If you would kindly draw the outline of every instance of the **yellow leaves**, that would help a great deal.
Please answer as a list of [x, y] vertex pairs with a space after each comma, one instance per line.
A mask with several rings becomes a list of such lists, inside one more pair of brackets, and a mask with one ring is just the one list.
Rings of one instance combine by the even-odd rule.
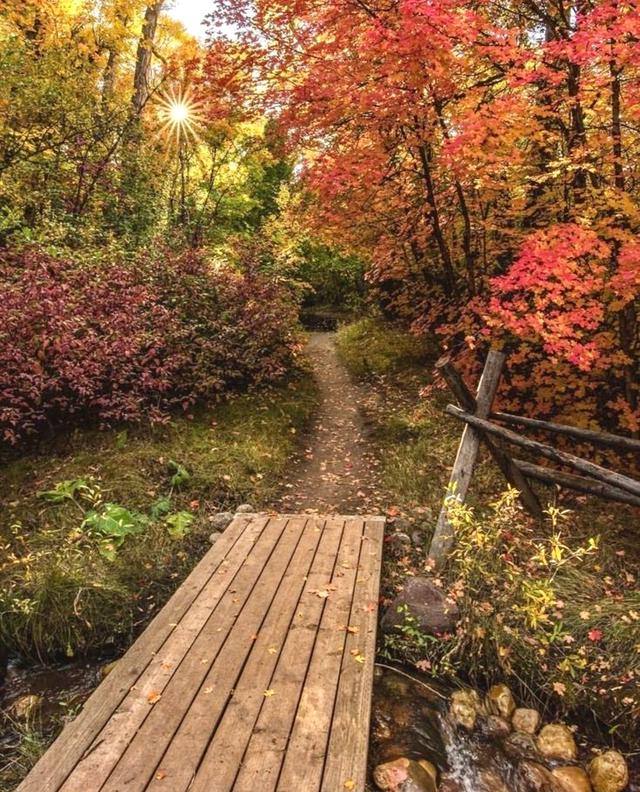
[[275, 690], [271, 689], [266, 689], [263, 694], [265, 698], [269, 698], [274, 696], [275, 694]]
[[346, 790], [354, 790], [355, 788], [355, 782], [351, 779], [349, 779], [344, 782], [343, 787]]
[[156, 703], [161, 699], [162, 695], [160, 692], [153, 690], [147, 695], [147, 701], [152, 705]]
[[359, 649], [353, 649], [349, 652], [355, 661], [356, 662], [360, 664], [364, 664], [365, 660], [365, 656], [361, 653]]

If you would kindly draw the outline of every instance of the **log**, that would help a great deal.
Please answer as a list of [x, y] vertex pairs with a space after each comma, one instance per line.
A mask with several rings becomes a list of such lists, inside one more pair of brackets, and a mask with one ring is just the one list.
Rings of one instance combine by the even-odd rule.
[[[640, 440], [625, 437], [609, 433], [584, 429], [567, 425], [554, 423], [542, 420], [529, 418], [501, 412], [495, 412], [490, 414], [490, 419], [513, 425], [520, 425], [546, 432], [570, 436], [582, 441], [623, 451], [640, 453]], [[465, 405], [462, 405], [467, 412], [474, 412]]]
[[599, 480], [640, 497], [640, 482], [624, 475], [609, 470], [589, 461], [554, 448], [546, 444], [526, 438], [510, 430], [479, 417], [472, 415], [453, 405], [448, 405], [446, 409], [447, 413], [475, 428], [499, 437], [509, 443], [538, 454], [559, 464], [568, 466]]
[[[518, 490], [520, 499], [525, 509], [533, 516], [538, 519], [542, 519], [543, 513], [538, 498], [519, 469], [508, 454], [503, 449], [496, 445], [486, 433], [482, 433], [482, 439], [496, 463], [511, 486]], [[476, 400], [467, 387], [464, 381], [448, 356], [444, 356], [435, 364], [437, 368], [461, 406], [467, 411], [475, 414], [477, 410]]]
[[[443, 564], [454, 543], [454, 530], [449, 520], [447, 503], [450, 497], [463, 502], [470, 484], [478, 453], [481, 434], [470, 426], [465, 426], [449, 482], [448, 493], [440, 513], [429, 549], [428, 556], [436, 568]], [[503, 354], [493, 350], [488, 355], [478, 389], [477, 398], [477, 414], [483, 418], [489, 415], [499, 382], [505, 358]]]
[[640, 498], [603, 482], [541, 466], [519, 459], [513, 460], [523, 474], [530, 478], [588, 494], [592, 494], [604, 499], [640, 507]]

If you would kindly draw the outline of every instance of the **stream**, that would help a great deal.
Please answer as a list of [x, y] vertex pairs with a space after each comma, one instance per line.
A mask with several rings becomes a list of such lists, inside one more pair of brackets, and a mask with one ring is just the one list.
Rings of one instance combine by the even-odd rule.
[[[370, 776], [375, 766], [402, 757], [431, 762], [438, 770], [438, 791], [444, 792], [546, 792], [547, 786], [536, 787], [522, 775], [522, 763], [530, 758], [531, 743], [501, 732], [490, 720], [471, 733], [456, 728], [447, 716], [451, 693], [457, 689], [431, 680], [425, 675], [377, 664], [375, 678], [371, 733]], [[3, 715], [0, 736], [0, 768], [15, 761], [16, 745], [26, 726], [50, 737], [61, 721], [74, 715], [104, 676], [104, 670], [112, 658], [106, 657], [91, 662], [71, 663], [57, 667], [40, 667], [22, 668], [10, 663], [4, 685], [0, 690], [0, 704]], [[636, 762], [630, 766], [631, 781], [627, 792], [640, 792], [640, 768]], [[590, 757], [590, 744], [578, 738], [579, 758], [584, 764]], [[430, 787], [410, 786], [406, 792], [422, 792]], [[370, 790], [378, 789], [371, 781]]]

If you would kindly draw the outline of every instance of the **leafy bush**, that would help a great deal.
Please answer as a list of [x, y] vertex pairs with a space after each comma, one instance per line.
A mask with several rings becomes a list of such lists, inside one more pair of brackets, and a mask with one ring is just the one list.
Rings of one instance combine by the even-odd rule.
[[636, 677], [640, 652], [640, 600], [635, 577], [625, 566], [624, 555], [611, 554], [599, 546], [598, 537], [567, 538], [576, 533], [570, 513], [549, 508], [549, 530], [534, 529], [518, 508], [515, 490], [502, 496], [487, 514], [477, 515], [469, 508], [453, 502], [450, 513], [458, 539], [450, 565], [444, 577], [435, 579], [460, 608], [461, 618], [456, 631], [433, 642], [417, 642], [408, 623], [404, 646], [388, 645], [387, 651], [400, 654], [436, 674], [454, 677], [461, 675], [476, 684], [485, 685], [508, 678], [522, 699], [531, 701], [534, 690], [538, 700], [531, 703], [560, 712], [591, 711], [612, 730], [627, 738], [637, 733], [640, 703]]
[[132, 262], [80, 262], [54, 257], [34, 248], [21, 252], [0, 252], [0, 282], [3, 293], [3, 309], [0, 315], [0, 440], [14, 445], [51, 427], [89, 422], [107, 425], [119, 422], [164, 421], [173, 409], [185, 410], [228, 389], [277, 379], [287, 370], [295, 350], [296, 308], [285, 291], [264, 277], [238, 273], [224, 267], [213, 267], [197, 252], [148, 256]]

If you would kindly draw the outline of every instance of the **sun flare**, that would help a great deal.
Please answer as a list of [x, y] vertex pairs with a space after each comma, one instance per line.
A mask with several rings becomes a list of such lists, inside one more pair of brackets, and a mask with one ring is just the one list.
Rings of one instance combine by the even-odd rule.
[[196, 137], [199, 125], [201, 121], [198, 105], [187, 92], [180, 91], [176, 93], [172, 92], [162, 96], [159, 101], [158, 116], [163, 123], [162, 132], [172, 137], [179, 143], [189, 136]]

